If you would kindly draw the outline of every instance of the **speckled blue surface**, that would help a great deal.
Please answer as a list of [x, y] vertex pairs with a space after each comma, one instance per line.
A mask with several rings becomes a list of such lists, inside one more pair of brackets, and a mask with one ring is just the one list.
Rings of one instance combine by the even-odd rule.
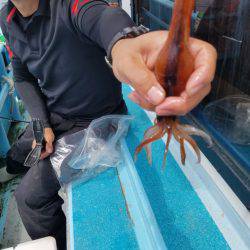
[[[146, 160], [145, 153], [139, 155], [136, 167], [149, 200], [166, 245], [170, 250], [191, 249], [196, 249], [209, 250], [214, 249], [219, 250], [230, 249], [225, 240], [204, 206], [170, 153], [168, 156], [167, 167], [164, 173], [161, 168], [164, 145], [161, 140], [153, 145], [153, 167], [149, 166]], [[125, 204], [116, 170], [117, 169], [110, 169], [86, 183], [82, 183], [74, 184], [72, 190], [73, 221], [74, 227], [74, 250], [91, 249], [138, 249], [132, 223], [128, 217]], [[133, 103], [127, 100], [129, 112], [136, 117], [132, 124], [127, 140], [128, 146], [132, 154], [142, 138], [144, 130], [149, 127], [151, 123], [145, 112], [140, 109]], [[124, 86], [124, 96], [126, 97], [130, 89]]]
[[[145, 153], [141, 153], [138, 158], [136, 165], [137, 170], [140, 177], [154, 213], [164, 239], [168, 249], [198, 249], [207, 250], [216, 249], [220, 250], [225, 249], [230, 249], [228, 245], [204, 206], [170, 153], [168, 156], [166, 170], [163, 172], [161, 168], [164, 149], [164, 145], [162, 141], [153, 144], [153, 166], [151, 167], [147, 164]], [[132, 154], [142, 138], [144, 131], [152, 124], [145, 113], [129, 100], [126, 100], [130, 114], [134, 115], [136, 118], [132, 124], [127, 140], [128, 146]], [[125, 99], [130, 91], [129, 87], [124, 87], [124, 95]]]
[[134, 232], [132, 223], [128, 217], [125, 203], [117, 174], [117, 170], [112, 168], [101, 174], [95, 178], [85, 183], [74, 183], [72, 189], [73, 220], [74, 230], [74, 249], [77, 250], [89, 249], [93, 250], [132, 249], [138, 249], [136, 238]]

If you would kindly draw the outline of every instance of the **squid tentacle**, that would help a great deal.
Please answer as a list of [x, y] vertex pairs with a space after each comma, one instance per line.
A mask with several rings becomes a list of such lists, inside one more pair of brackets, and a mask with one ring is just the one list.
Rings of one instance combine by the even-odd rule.
[[150, 166], [152, 165], [152, 156], [151, 143], [150, 143], [146, 145], [145, 146], [146, 153], [147, 159], [147, 160]]
[[144, 133], [144, 138], [147, 137], [147, 138], [151, 136], [158, 131], [160, 126], [157, 124], [156, 125], [149, 127]]
[[180, 130], [177, 128], [178, 124], [177, 122], [176, 122], [173, 127], [173, 134], [175, 138], [179, 143], [180, 145], [181, 161], [183, 165], [185, 165], [186, 155], [184, 143], [184, 139], [182, 134]]
[[201, 161], [201, 156], [200, 151], [195, 141], [187, 134], [186, 133], [185, 131], [181, 131], [183, 136], [183, 140], [184, 139], [191, 145], [195, 152], [197, 156], [197, 163], [200, 163]]
[[[155, 120], [155, 125], [151, 127], [145, 131], [143, 141], [144, 141], [155, 136], [155, 134], [159, 131], [159, 127], [163, 128], [164, 127], [162, 123], [158, 124], [157, 124]], [[146, 151], [147, 158], [149, 165], [152, 165], [152, 157], [151, 144], [153, 143], [149, 143], [144, 146], [144, 147]]]
[[146, 145], [150, 144], [155, 141], [160, 139], [161, 138], [162, 138], [165, 133], [165, 129], [161, 128], [163, 127], [158, 126], [159, 128], [159, 130], [154, 135], [149, 137], [149, 138], [144, 140], [136, 149], [134, 158], [135, 158], [136, 161], [137, 157], [137, 156]]
[[184, 138], [180, 138], [180, 145], [181, 159], [182, 164], [185, 165], [186, 155], [184, 143]]
[[181, 135], [180, 131], [179, 131], [175, 125], [175, 123], [173, 127], [172, 126], [172, 130], [175, 140], [176, 138], [176, 141], [180, 143]]
[[[143, 141], [144, 141], [150, 138], [151, 137], [153, 137], [155, 133], [159, 130], [159, 124], [158, 126], [157, 124], [149, 128], [145, 131]], [[152, 165], [152, 158], [151, 143], [150, 143], [146, 145], [145, 144], [146, 156], [147, 154], [147, 159], [150, 165]]]
[[208, 145], [208, 147], [212, 147], [213, 146], [213, 142], [211, 138], [208, 134], [201, 130], [197, 128], [190, 125], [182, 125], [178, 124], [177, 128], [183, 131], [184, 131], [191, 136], [193, 135], [202, 137], [206, 142]]
[[186, 158], [185, 143], [186, 140], [189, 143], [197, 155], [198, 163], [200, 163], [201, 159], [201, 154], [198, 146], [195, 141], [191, 136], [194, 135], [201, 136], [211, 147], [212, 141], [209, 135], [208, 135], [203, 131], [192, 126], [188, 125], [183, 125], [179, 123], [179, 120], [175, 120], [171, 117], [167, 117], [159, 122], [156, 120], [153, 126], [146, 130], [142, 143], [138, 147], [137, 146], [134, 157], [136, 161], [138, 155], [144, 147], [145, 151], [146, 149], [147, 159], [150, 165], [152, 164], [152, 159], [151, 144], [156, 141], [160, 139], [167, 133], [167, 139], [164, 153], [162, 169], [166, 167], [166, 163], [167, 155], [169, 151], [169, 147], [172, 135], [180, 145], [181, 161], [184, 166]]
[[165, 169], [166, 167], [166, 160], [169, 149], [169, 145], [172, 137], [172, 129], [170, 129], [172, 128], [168, 129], [168, 134], [165, 150], [164, 155], [162, 168]]
[[[194, 150], [196, 154], [198, 159], [198, 163], [200, 163], [201, 159], [200, 151], [196, 143], [189, 135], [185, 130], [182, 130], [182, 125], [178, 124], [177, 125], [175, 129], [176, 132], [174, 133], [177, 133], [180, 139], [186, 140], [192, 147]], [[182, 149], [180, 150], [184, 149], [185, 152], [185, 150], [184, 146], [180, 148]], [[183, 153], [181, 150], [181, 154]], [[181, 143], [180, 140], [179, 143]], [[185, 163], [184, 161], [184, 163], [183, 166]]]
[[[147, 159], [150, 165], [152, 165], [152, 156], [151, 143], [150, 143], [146, 145], [145, 146], [145, 147]], [[151, 133], [150, 133], [152, 129], [153, 129], [157, 126], [156, 125], [154, 126], [149, 128], [144, 134], [144, 136], [143, 141], [147, 140], [151, 135]]]

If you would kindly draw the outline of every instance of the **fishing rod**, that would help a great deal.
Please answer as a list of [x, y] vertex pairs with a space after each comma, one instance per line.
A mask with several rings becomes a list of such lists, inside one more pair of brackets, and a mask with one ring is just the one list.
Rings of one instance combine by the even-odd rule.
[[17, 123], [22, 122], [20, 123], [25, 123], [29, 124], [31, 121], [22, 120], [7, 118], [9, 117], [0, 116], [0, 119], [5, 120], [6, 120]]

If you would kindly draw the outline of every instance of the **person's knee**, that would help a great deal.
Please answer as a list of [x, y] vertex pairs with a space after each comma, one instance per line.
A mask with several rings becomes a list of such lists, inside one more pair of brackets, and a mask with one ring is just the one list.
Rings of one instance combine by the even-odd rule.
[[22, 208], [27, 206], [27, 199], [29, 199], [29, 190], [25, 190], [21, 184], [16, 188], [16, 189], [14, 193], [15, 198], [17, 203], [18, 208], [21, 209], [22, 209]]
[[60, 199], [55, 199], [57, 198], [60, 187], [59, 183], [57, 179], [50, 163], [50, 159], [46, 159], [39, 162], [37, 166], [32, 167], [24, 177], [14, 193], [17, 202], [18, 208], [23, 207], [28, 208], [34, 210], [40, 209], [50, 204], [54, 205], [54, 203], [58, 202], [62, 203]]
[[24, 211], [40, 209], [43, 205], [42, 200], [37, 197], [35, 192], [32, 187], [32, 186], [28, 188], [21, 183], [16, 189], [14, 193], [14, 195], [19, 211]]

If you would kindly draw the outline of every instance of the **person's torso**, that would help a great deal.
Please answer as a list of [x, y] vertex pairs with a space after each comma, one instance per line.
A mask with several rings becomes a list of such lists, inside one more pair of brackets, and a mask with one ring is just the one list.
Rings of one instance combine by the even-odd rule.
[[104, 61], [105, 51], [85, 36], [78, 33], [71, 22], [67, 12], [69, 11], [65, 0], [45, 0], [46, 4], [42, 1], [44, 6], [39, 6], [39, 13], [34, 15], [28, 20], [21, 20], [21, 17], [17, 15], [12, 21], [9, 32], [9, 44], [15, 53], [28, 68], [31, 74], [37, 78], [42, 91], [46, 98], [47, 106], [50, 112], [54, 112], [69, 118], [83, 118], [90, 119], [111, 113], [120, 105], [122, 101], [121, 88], [120, 84]]

